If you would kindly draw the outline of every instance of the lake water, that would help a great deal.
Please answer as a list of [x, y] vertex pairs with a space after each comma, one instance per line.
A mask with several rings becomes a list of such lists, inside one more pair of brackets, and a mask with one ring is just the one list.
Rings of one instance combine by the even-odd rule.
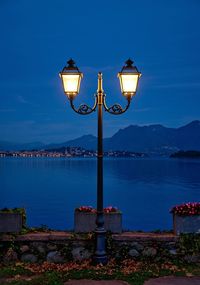
[[[7, 207], [25, 207], [27, 212], [27, 222], [29, 226], [39, 226], [43, 224], [55, 229], [73, 229], [73, 214], [74, 208], [83, 205], [92, 205], [94, 208], [96, 204], [96, 159], [30, 158], [0, 158], [0, 208]], [[168, 210], [173, 206], [185, 202], [200, 201], [200, 161], [196, 160], [186, 160], [166, 159], [104, 159], [104, 206], [112, 205], [118, 207], [123, 213], [123, 228], [131, 230], [141, 230], [148, 231], [158, 229], [172, 229], [172, 217]]]

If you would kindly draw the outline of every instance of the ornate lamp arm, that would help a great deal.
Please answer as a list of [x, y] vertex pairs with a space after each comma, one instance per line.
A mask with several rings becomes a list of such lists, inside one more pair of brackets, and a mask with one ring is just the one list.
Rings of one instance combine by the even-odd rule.
[[77, 109], [74, 105], [73, 102], [73, 98], [69, 98], [70, 102], [70, 104], [73, 110], [77, 113], [81, 115], [87, 115], [95, 111], [97, 106], [97, 96], [95, 93], [95, 101], [93, 107], [91, 107], [86, 104], [81, 104]]
[[130, 105], [131, 99], [131, 97], [127, 97], [127, 104], [125, 108], [123, 109], [121, 105], [117, 103], [109, 107], [106, 104], [105, 95], [104, 93], [103, 100], [103, 105], [105, 109], [105, 111], [109, 112], [111, 114], [115, 115], [119, 115], [125, 112], [126, 112]]

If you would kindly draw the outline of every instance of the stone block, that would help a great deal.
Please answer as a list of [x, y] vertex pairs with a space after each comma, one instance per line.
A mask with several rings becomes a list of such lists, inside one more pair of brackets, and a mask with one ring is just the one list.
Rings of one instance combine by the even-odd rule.
[[30, 244], [32, 245], [31, 246], [33, 249], [41, 254], [45, 254], [46, 252], [46, 244], [43, 242], [34, 242]]
[[50, 251], [56, 251], [57, 249], [57, 245], [52, 243], [48, 243], [47, 246], [47, 250]]
[[0, 215], [0, 232], [6, 233], [7, 232], [20, 232], [22, 229], [22, 215], [19, 213], [13, 213], [1, 212]]
[[157, 254], [157, 250], [155, 248], [151, 247], [146, 247], [143, 251], [143, 253], [142, 251], [143, 256], [150, 257], [152, 257], [156, 255]]
[[77, 261], [81, 261], [87, 259], [89, 259], [90, 258], [92, 254], [86, 249], [83, 247], [76, 247], [78, 248], [74, 248], [72, 251], [72, 255], [74, 260]]
[[21, 261], [24, 262], [33, 263], [37, 262], [37, 256], [33, 254], [25, 253], [21, 256]]
[[20, 246], [20, 252], [23, 253], [24, 253], [30, 250], [29, 246], [27, 245], [24, 245]]
[[134, 257], [138, 257], [139, 256], [139, 252], [135, 249], [130, 249], [129, 252], [129, 256]]
[[144, 247], [141, 243], [135, 242], [133, 242], [132, 241], [131, 246], [138, 251], [141, 251], [145, 248]]
[[14, 262], [18, 260], [18, 257], [16, 252], [11, 248], [9, 248], [7, 252], [5, 254], [3, 258], [3, 260], [5, 263]]
[[[96, 214], [94, 213], [87, 213], [75, 211], [74, 216], [74, 231], [77, 233], [82, 233], [91, 232], [95, 230], [96, 226]], [[107, 231], [111, 231], [113, 233], [121, 233], [122, 231], [122, 215], [119, 211], [118, 213], [108, 213], [104, 214], [104, 222], [105, 222], [104, 226]]]
[[176, 235], [180, 235], [182, 233], [200, 233], [200, 215], [188, 216], [181, 216], [174, 214], [173, 217], [173, 222], [174, 232]]
[[47, 262], [58, 263], [62, 263], [64, 262], [64, 258], [59, 251], [51, 251], [53, 252], [49, 252], [47, 256]]

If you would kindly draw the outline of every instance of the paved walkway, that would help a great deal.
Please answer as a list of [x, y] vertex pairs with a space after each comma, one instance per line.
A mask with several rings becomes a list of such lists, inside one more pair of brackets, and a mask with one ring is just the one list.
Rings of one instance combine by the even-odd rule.
[[200, 285], [200, 277], [159, 277], [161, 278], [151, 279], [149, 280], [144, 283], [144, 285]]
[[130, 285], [126, 282], [124, 281], [112, 280], [114, 281], [110, 280], [101, 281], [89, 280], [72, 280], [67, 282], [66, 281], [65, 285]]
[[[161, 277], [159, 278], [151, 279], [145, 282], [144, 285], [200, 285], [200, 277]], [[65, 285], [128, 285], [128, 283], [124, 281], [116, 280], [111, 280], [113, 281], [107, 280], [103, 281], [87, 280], [73, 280], [66, 282]]]

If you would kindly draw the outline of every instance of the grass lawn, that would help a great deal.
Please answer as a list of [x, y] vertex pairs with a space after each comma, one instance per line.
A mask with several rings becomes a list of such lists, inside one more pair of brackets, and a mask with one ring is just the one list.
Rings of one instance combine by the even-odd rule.
[[154, 263], [151, 261], [142, 261], [138, 262], [129, 259], [121, 261], [111, 260], [106, 266], [92, 266], [88, 260], [80, 263], [71, 262], [63, 264], [54, 264], [45, 262], [41, 264], [28, 264], [18, 262], [12, 265], [0, 265], [0, 285], [38, 285], [40, 284], [45, 285], [62, 285], [70, 279], [91, 279], [98, 280], [115, 279], [127, 281], [129, 284], [136, 285], [141, 285], [150, 278], [170, 275], [181, 276], [200, 276], [200, 265], [196, 264], [180, 263], [179, 261]]

